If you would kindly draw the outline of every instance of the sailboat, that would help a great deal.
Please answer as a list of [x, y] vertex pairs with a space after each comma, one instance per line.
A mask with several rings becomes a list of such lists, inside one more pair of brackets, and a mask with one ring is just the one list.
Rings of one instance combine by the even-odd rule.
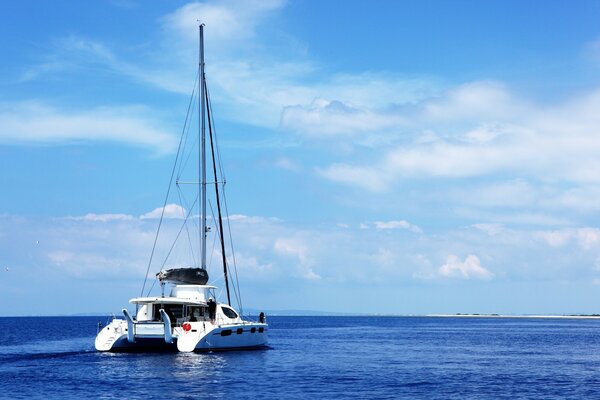
[[[155, 283], [160, 282], [161, 295], [150, 296], [150, 291], [144, 295], [148, 275], [165, 215], [170, 189], [175, 179], [172, 174], [161, 216], [141, 295], [130, 300], [137, 308], [133, 316], [125, 307], [122, 311], [123, 318], [114, 318], [104, 327], [99, 326], [94, 347], [99, 351], [136, 351], [167, 350], [183, 352], [262, 348], [266, 346], [268, 326], [264, 313], [260, 313], [258, 321], [247, 320], [232, 306], [229, 279], [229, 262], [225, 252], [225, 235], [223, 230], [222, 203], [224, 180], [218, 175], [215, 148], [214, 124], [211, 113], [210, 100], [206, 83], [204, 57], [204, 24], [199, 25], [199, 67], [197, 91], [199, 116], [198, 125], [198, 139], [194, 144], [198, 149], [198, 182], [183, 182], [177, 179], [175, 185], [190, 184], [196, 188], [197, 195], [179, 231], [188, 230], [194, 216], [191, 210], [199, 201], [199, 220], [197, 226], [201, 256], [199, 266], [163, 268], [157, 273]], [[213, 216], [211, 220], [215, 226], [221, 254], [227, 302], [218, 302], [217, 287], [210, 284], [207, 269], [207, 237], [212, 228], [208, 224], [207, 207], [207, 189], [214, 186], [218, 217]], [[214, 178], [214, 182], [207, 181], [206, 121], [208, 122], [209, 140]], [[189, 131], [188, 117], [185, 123], [188, 129], [184, 128], [175, 164], [181, 166], [187, 154], [183, 149], [182, 143], [186, 143]], [[170, 294], [165, 296], [166, 289], [170, 289]], [[191, 99], [188, 116], [193, 103]], [[239, 290], [233, 293], [239, 297]]]

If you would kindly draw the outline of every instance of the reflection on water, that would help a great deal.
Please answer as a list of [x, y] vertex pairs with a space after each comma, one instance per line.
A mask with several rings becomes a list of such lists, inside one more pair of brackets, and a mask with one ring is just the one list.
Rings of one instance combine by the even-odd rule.
[[226, 357], [219, 353], [178, 353], [173, 356], [173, 363], [175, 366], [173, 376], [183, 380], [188, 379], [200, 379], [204, 381], [213, 382], [218, 381], [228, 364]]

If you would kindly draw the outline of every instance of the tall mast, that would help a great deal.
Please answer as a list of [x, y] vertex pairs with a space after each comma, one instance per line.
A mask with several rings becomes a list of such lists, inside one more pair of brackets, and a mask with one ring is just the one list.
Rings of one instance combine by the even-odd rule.
[[231, 306], [230, 292], [228, 280], [228, 276], [222, 218], [218, 184], [218, 180], [211, 121], [210, 105], [206, 88], [204, 68], [204, 53], [203, 30], [204, 24], [200, 24], [200, 29], [200, 84], [201, 86], [199, 91], [201, 96], [201, 148], [202, 165], [201, 170], [202, 175], [201, 180], [201, 205], [202, 209], [201, 213], [202, 219], [202, 268], [206, 269], [206, 238], [207, 234], [206, 221], [206, 191], [207, 187], [206, 176], [205, 121], [205, 110], [207, 112], [213, 170], [214, 176], [216, 200], [218, 212], [218, 218], [223, 266], [227, 295], [227, 303]]
[[199, 65], [200, 72], [199, 87], [199, 91], [201, 100], [199, 117], [200, 119], [199, 123], [201, 132], [200, 164], [199, 169], [201, 189], [201, 208], [200, 213], [202, 221], [201, 226], [201, 268], [206, 269], [206, 243], [207, 229], [206, 206], [206, 166], [205, 143], [205, 91], [206, 87], [205, 83], [204, 60], [204, 37], [203, 32], [204, 24], [200, 24], [199, 29], [199, 40], [200, 44]]

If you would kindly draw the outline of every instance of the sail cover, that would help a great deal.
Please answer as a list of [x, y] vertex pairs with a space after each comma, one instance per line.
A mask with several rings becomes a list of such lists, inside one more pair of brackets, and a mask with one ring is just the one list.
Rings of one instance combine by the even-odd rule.
[[177, 284], [186, 284], [205, 285], [208, 281], [208, 274], [206, 270], [201, 268], [173, 268], [175, 269], [170, 269], [159, 272], [156, 276], [161, 282], [166, 281], [171, 282]]

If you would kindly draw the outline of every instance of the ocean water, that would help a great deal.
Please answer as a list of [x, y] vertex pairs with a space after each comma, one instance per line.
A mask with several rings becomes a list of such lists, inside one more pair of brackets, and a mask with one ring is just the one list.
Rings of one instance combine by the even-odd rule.
[[136, 354], [97, 353], [93, 346], [97, 322], [107, 320], [99, 317], [40, 317], [0, 318], [0, 399], [51, 399], [55, 398], [124, 399], [153, 398], [162, 399], [247, 399], [260, 398], [313, 399], [397, 399], [549, 399], [554, 398], [587, 399], [600, 398], [600, 320], [580, 319], [393, 317], [269, 317], [270, 348], [256, 351], [178, 354], [174, 353]]

